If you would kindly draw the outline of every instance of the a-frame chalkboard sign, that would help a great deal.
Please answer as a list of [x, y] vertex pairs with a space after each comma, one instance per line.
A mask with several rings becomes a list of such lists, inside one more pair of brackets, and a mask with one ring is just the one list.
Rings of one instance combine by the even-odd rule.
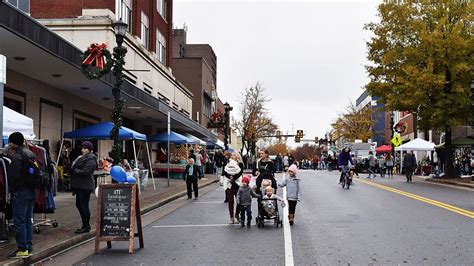
[[[99, 187], [97, 207], [96, 228], [95, 253], [99, 253], [100, 241], [107, 241], [107, 248], [112, 248], [111, 241], [129, 241], [129, 252], [131, 255], [134, 251], [134, 238], [138, 236], [140, 248], [144, 247], [140, 209], [138, 193], [138, 188], [136, 184], [101, 184]], [[137, 228], [137, 233], [134, 232]]]

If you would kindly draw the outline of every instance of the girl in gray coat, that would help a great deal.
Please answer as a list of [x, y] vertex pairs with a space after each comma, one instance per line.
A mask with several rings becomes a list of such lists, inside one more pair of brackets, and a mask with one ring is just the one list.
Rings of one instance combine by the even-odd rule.
[[285, 176], [282, 182], [278, 182], [278, 186], [287, 188], [287, 197], [289, 209], [289, 213], [288, 217], [290, 225], [294, 224], [296, 204], [300, 201], [302, 196], [302, 192], [300, 186], [301, 181], [296, 175], [298, 170], [297, 166], [293, 164], [288, 168], [289, 177]]

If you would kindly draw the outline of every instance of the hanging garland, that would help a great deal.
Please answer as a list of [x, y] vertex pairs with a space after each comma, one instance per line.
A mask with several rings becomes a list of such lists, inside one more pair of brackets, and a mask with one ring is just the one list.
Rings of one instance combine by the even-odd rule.
[[89, 79], [98, 79], [110, 72], [114, 64], [114, 61], [110, 52], [107, 48], [107, 46], [105, 43], [99, 44], [93, 42], [83, 54], [82, 71]]

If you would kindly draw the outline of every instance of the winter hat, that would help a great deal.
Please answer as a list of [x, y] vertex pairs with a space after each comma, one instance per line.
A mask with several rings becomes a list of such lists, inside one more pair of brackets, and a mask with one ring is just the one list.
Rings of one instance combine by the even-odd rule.
[[84, 141], [81, 145], [82, 148], [85, 148], [89, 150], [90, 151], [94, 150], [93, 149], [93, 144], [89, 141]]
[[297, 166], [294, 164], [292, 164], [288, 169], [288, 171], [292, 171], [296, 176], [298, 170]]
[[247, 176], [246, 176], [242, 178], [242, 183], [246, 183], [249, 184], [250, 182], [250, 178]]
[[19, 132], [15, 132], [9, 135], [8, 142], [19, 146], [23, 145], [24, 141], [24, 136]]

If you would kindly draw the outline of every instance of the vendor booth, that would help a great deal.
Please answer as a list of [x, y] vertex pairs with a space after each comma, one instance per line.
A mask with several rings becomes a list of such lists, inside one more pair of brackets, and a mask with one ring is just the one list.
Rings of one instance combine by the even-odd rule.
[[[169, 171], [171, 179], [182, 179], [184, 174], [187, 163], [187, 149], [183, 150], [185, 151], [181, 151], [182, 155], [183, 153], [182, 158], [170, 158], [171, 163], [166, 163], [167, 159], [164, 163], [159, 161], [154, 163], [152, 168], [153, 172], [159, 176], [164, 177]], [[170, 136], [165, 132], [148, 138], [148, 141], [163, 144], [167, 144], [168, 142], [173, 145], [179, 145], [196, 144], [198, 141], [188, 138], [188, 137], [172, 131], [170, 131]]]
[[14, 132], [18, 132], [22, 133], [26, 140], [31, 140], [36, 138], [33, 128], [33, 119], [30, 118], [11, 109], [7, 107], [3, 106], [3, 136], [4, 142], [8, 140], [9, 135]]
[[375, 149], [376, 153], [390, 153], [392, 151], [392, 147], [388, 145], [383, 145], [379, 147], [378, 147]]
[[[403, 151], [425, 151], [430, 152], [434, 150], [435, 146], [435, 144], [419, 138], [417, 138], [400, 146], [395, 149], [395, 150], [400, 152], [401, 157], [400, 164], [400, 169], [403, 169]], [[431, 172], [431, 169], [423, 169], [423, 172]]]
[[[64, 139], [78, 139], [101, 140], [110, 140], [110, 133], [114, 125], [111, 121], [93, 125], [89, 127], [83, 128], [77, 130], [64, 133], [63, 138], [61, 142], [61, 148], [62, 150]], [[150, 158], [149, 148], [147, 139], [146, 135], [142, 134], [130, 129], [122, 126], [119, 130], [119, 140], [131, 140], [133, 145], [133, 150], [135, 163], [134, 168], [137, 169], [138, 165], [137, 155], [135, 143], [136, 140], [145, 141], [146, 145], [147, 154], [149, 163], [149, 169], [151, 173], [152, 180], [154, 189], [156, 190], [155, 182], [153, 177], [152, 164]], [[60, 150], [59, 154], [61, 154], [61, 150]], [[60, 156], [58, 156], [58, 162]]]

